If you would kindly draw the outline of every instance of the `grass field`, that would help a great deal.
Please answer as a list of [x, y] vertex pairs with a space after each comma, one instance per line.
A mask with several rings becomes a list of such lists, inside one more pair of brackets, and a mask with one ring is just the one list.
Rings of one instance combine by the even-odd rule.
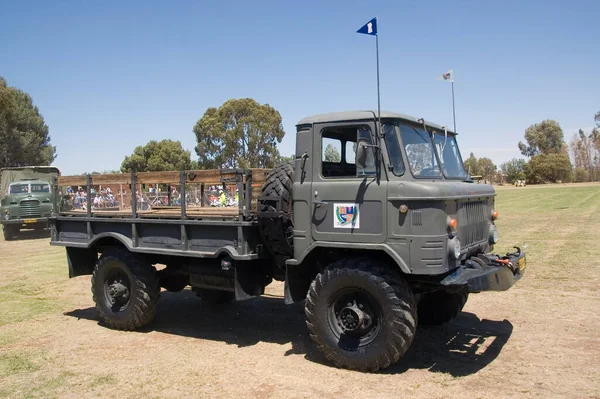
[[376, 398], [416, 397], [431, 398], [463, 397], [551, 397], [600, 398], [600, 184], [498, 189], [500, 252], [518, 244], [527, 251], [528, 267], [525, 277], [508, 292], [471, 295], [462, 315], [444, 327], [420, 328], [411, 349], [399, 363], [379, 374], [364, 374], [331, 368], [314, 348], [305, 329], [302, 305], [285, 306], [281, 300], [282, 284], [271, 284], [265, 297], [216, 309], [208, 308], [188, 290], [178, 294], [163, 293], [155, 323], [140, 332], [115, 332], [98, 324], [90, 290], [89, 275], [68, 280], [64, 249], [48, 246], [48, 239], [30, 235], [19, 241], [0, 243], [0, 397], [17, 398], [89, 397], [150, 398], [156, 397], [333, 398], [347, 397]]

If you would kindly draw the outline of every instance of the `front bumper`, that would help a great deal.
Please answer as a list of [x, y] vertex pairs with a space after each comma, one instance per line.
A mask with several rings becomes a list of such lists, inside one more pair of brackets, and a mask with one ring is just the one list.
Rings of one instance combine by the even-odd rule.
[[13, 219], [6, 219], [0, 218], [0, 224], [3, 225], [7, 224], [14, 225], [20, 225], [24, 227], [32, 226], [42, 224], [49, 226], [48, 223], [49, 217], [33, 217], [35, 218]]
[[494, 291], [505, 291], [512, 287], [524, 274], [526, 266], [526, 256], [518, 247], [516, 253], [509, 253], [504, 256], [492, 255], [481, 255], [467, 260], [464, 265], [456, 269], [441, 282], [442, 285], [449, 286], [461, 286], [468, 285], [469, 292]]

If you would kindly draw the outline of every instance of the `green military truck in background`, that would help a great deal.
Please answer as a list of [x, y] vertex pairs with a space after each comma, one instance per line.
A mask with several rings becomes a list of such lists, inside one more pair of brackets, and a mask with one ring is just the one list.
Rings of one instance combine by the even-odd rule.
[[22, 229], [32, 229], [40, 231], [48, 228], [48, 219], [53, 212], [54, 192], [52, 185], [53, 180], [60, 175], [59, 169], [51, 166], [26, 166], [0, 169], [0, 222], [3, 228], [4, 239], [8, 241], [17, 237]]

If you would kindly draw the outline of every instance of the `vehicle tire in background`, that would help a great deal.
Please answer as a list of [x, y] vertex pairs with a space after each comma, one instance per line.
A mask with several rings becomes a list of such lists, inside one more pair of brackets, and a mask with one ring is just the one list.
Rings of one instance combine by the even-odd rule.
[[327, 359], [339, 367], [368, 371], [383, 369], [398, 361], [405, 353], [414, 339], [417, 323], [417, 316], [415, 299], [411, 289], [401, 275], [378, 261], [365, 258], [339, 260], [332, 264], [316, 277], [308, 292], [305, 305], [307, 324], [311, 336]]
[[92, 288], [93, 298], [100, 317], [108, 327], [121, 330], [135, 330], [151, 322], [156, 312], [156, 307], [160, 294], [159, 280], [155, 268], [141, 258], [124, 249], [116, 248], [104, 252], [95, 266], [92, 277]]
[[420, 300], [417, 307], [419, 322], [422, 325], [427, 325], [432, 326], [444, 324], [454, 319], [462, 310], [468, 298], [468, 291], [465, 289], [455, 293], [451, 293], [444, 291], [437, 291], [423, 295]]
[[3, 225], [3, 233], [5, 241], [10, 241], [14, 239], [16, 235], [15, 229], [13, 225], [10, 225], [7, 224]]
[[[295, 176], [294, 162], [289, 162], [278, 166], [270, 171], [263, 186], [262, 193], [263, 198], [259, 203], [259, 212], [266, 212], [274, 215], [259, 216], [259, 229], [264, 243], [273, 256], [293, 256], [293, 197], [292, 193]], [[281, 208], [281, 214], [275, 215], [277, 211], [277, 202], [276, 198], [280, 198]], [[272, 200], [265, 198], [272, 197]]]
[[235, 299], [235, 295], [233, 292], [221, 290], [200, 288], [195, 288], [197, 295], [204, 301], [212, 305], [222, 305], [231, 303]]

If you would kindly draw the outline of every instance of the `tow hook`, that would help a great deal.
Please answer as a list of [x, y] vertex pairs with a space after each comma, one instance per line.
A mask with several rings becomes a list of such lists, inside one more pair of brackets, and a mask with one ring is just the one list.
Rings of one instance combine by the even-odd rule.
[[512, 261], [511, 263], [509, 259], [501, 258], [497, 258], [499, 259], [495, 259], [495, 262], [507, 265], [508, 266], [512, 269], [513, 269], [513, 266]]
[[518, 258], [521, 254], [521, 250], [520, 248], [515, 246], [516, 252], [512, 253], [508, 253], [503, 257], [499, 257], [495, 259], [495, 262], [509, 266], [514, 272], [515, 269], [513, 264], [510, 260], [510, 257], [516, 257]]

